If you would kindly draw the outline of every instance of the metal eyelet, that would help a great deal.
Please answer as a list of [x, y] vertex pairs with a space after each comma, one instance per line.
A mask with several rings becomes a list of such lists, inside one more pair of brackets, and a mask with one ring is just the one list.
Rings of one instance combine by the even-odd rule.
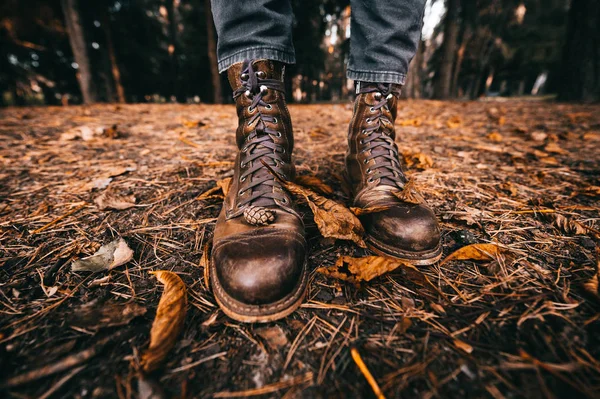
[[370, 124], [371, 122], [371, 118], [367, 118], [366, 121], [367, 124]]
[[247, 81], [249, 79], [249, 75], [247, 73], [243, 73], [242, 75], [241, 73], [241, 80], [243, 81]]
[[362, 146], [364, 144], [364, 140], [361, 139], [359, 142]]
[[275, 116], [273, 119], [273, 123], [277, 124], [278, 122], [278, 120]]
[[240, 162], [240, 168], [245, 168], [246, 167], [246, 163], [242, 162]]
[[364, 159], [363, 163], [366, 164], [370, 163], [369, 162], [369, 160], [368, 159]]
[[252, 114], [256, 111], [256, 107], [254, 108], [251, 106], [248, 107], [248, 111], [251, 115]]
[[283, 204], [288, 204], [288, 202], [289, 202], [287, 198], [284, 197], [280, 202]]
[[277, 138], [281, 138], [282, 136], [281, 132], [277, 132], [276, 136]]
[[246, 181], [246, 177], [240, 177], [239, 180], [241, 182], [245, 182]]
[[387, 95], [386, 99], [389, 100], [392, 98], [393, 98], [393, 94], [391, 93]]
[[245, 153], [246, 151], [247, 153], [248, 148], [249, 147], [246, 146], [242, 147], [241, 152]]
[[372, 169], [371, 168], [367, 168], [366, 172], [367, 174], [371, 174], [372, 173]]
[[369, 183], [373, 183], [375, 180], [371, 177], [367, 179], [368, 184]]
[[263, 79], [266, 77], [266, 73], [263, 71], [258, 71], [256, 74], [257, 77]]
[[244, 94], [246, 97], [250, 98], [251, 94], [250, 90], [246, 90]]
[[268, 110], [271, 110], [273, 107], [269, 104], [268, 104], [264, 107]]
[[241, 189], [238, 191], [238, 196], [242, 196], [244, 194], [245, 190]]
[[264, 85], [262, 85], [261, 84], [260, 89], [261, 94], [266, 94], [268, 91], [268, 87]]
[[287, 153], [286, 152], [285, 148], [282, 148], [281, 153], [283, 154]]
[[376, 112], [375, 111], [374, 107], [370, 107], [370, 112], [372, 113]]
[[375, 92], [374, 97], [376, 100], [380, 100], [382, 97], [382, 93], [378, 92]]

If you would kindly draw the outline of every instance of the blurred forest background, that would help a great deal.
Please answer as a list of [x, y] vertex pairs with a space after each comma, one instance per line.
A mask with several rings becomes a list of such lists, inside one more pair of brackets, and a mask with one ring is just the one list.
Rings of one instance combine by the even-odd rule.
[[[104, 102], [139, 102], [222, 103], [231, 102], [229, 86], [216, 69], [216, 37], [208, 0], [1, 0], [0, 5], [0, 98], [3, 105], [51, 105]], [[600, 0], [428, 0], [423, 36], [418, 53], [412, 63], [404, 95], [411, 98], [474, 99], [484, 96], [557, 96], [559, 100], [593, 102], [600, 101]], [[295, 12], [294, 35], [298, 64], [288, 69], [288, 90], [294, 102], [327, 102], [345, 101], [351, 95], [353, 83], [345, 78], [345, 65], [348, 57], [351, 13], [348, 0], [293, 0]]]

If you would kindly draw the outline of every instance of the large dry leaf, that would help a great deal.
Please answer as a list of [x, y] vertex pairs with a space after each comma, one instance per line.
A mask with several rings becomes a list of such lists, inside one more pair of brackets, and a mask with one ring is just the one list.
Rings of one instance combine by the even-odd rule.
[[319, 192], [322, 194], [329, 195], [333, 194], [334, 190], [328, 185], [322, 181], [322, 180], [315, 176], [296, 176], [295, 182], [301, 185], [309, 188]]
[[340, 256], [333, 267], [322, 267], [316, 270], [319, 273], [353, 283], [357, 283], [363, 281], [369, 281], [386, 273], [401, 267], [417, 270], [414, 266], [406, 262], [396, 259], [378, 256], [368, 256], [360, 258], [356, 258], [349, 256]]
[[100, 210], [112, 209], [117, 210], [123, 210], [128, 209], [135, 206], [136, 198], [132, 195], [122, 195], [108, 192], [104, 192], [94, 200], [94, 201]]
[[463, 247], [457, 250], [451, 254], [445, 259], [440, 263], [440, 266], [452, 260], [474, 260], [478, 261], [487, 260], [492, 260], [497, 258], [501, 252], [501, 248], [495, 244], [491, 243], [484, 243], [480, 244], [474, 244]]
[[141, 365], [144, 372], [148, 373], [157, 369], [175, 344], [178, 336], [183, 326], [187, 308], [187, 294], [185, 285], [179, 276], [172, 272], [163, 270], [152, 272], [156, 277], [165, 287], [159, 303], [156, 315], [152, 325], [150, 337], [150, 344], [147, 350], [143, 354], [141, 358]]
[[304, 197], [313, 213], [314, 220], [322, 236], [326, 238], [332, 238], [352, 241], [361, 247], [366, 248], [366, 244], [363, 239], [364, 229], [360, 221], [348, 208], [337, 202], [326, 198], [309, 189], [294, 183], [281, 180], [281, 182], [287, 190], [296, 195]]
[[404, 202], [414, 204], [419, 204], [424, 202], [423, 198], [418, 192], [415, 187], [413, 180], [409, 180], [404, 186], [402, 191], [396, 191], [392, 192], [397, 198]]
[[88, 257], [73, 261], [71, 268], [73, 272], [84, 271], [98, 272], [105, 270], [110, 270], [116, 267], [124, 264], [130, 261], [133, 256], [133, 251], [128, 246], [124, 239], [120, 238], [112, 242], [103, 246], [93, 255]]

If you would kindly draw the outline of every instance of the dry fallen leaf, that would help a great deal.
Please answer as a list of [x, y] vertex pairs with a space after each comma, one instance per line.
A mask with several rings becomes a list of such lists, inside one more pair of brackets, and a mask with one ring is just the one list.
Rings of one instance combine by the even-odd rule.
[[420, 152], [415, 153], [408, 151], [402, 153], [404, 161], [408, 168], [415, 168], [424, 170], [425, 169], [433, 167], [434, 163], [433, 159], [430, 156]]
[[384, 211], [390, 209], [390, 206], [376, 206], [374, 207], [365, 208], [353, 207], [349, 208], [351, 212], [357, 216], [368, 214], [376, 213]]
[[326, 198], [307, 188], [291, 182], [280, 180], [280, 182], [287, 190], [296, 195], [304, 197], [313, 213], [314, 220], [322, 236], [328, 238], [332, 238], [353, 241], [362, 248], [366, 248], [366, 244], [363, 239], [364, 231], [362, 224], [356, 216], [347, 208], [343, 205], [335, 201]]
[[483, 243], [481, 244], [474, 244], [468, 245], [457, 250], [451, 254], [445, 259], [440, 263], [440, 266], [452, 260], [492, 260], [497, 258], [501, 252], [501, 248], [495, 244], [491, 243]]
[[[400, 267], [405, 267], [416, 270], [415, 266], [397, 259], [378, 256], [368, 256], [360, 258], [356, 258], [349, 256], [340, 256], [333, 267], [323, 267], [316, 269], [319, 273], [353, 283], [357, 283], [363, 281], [369, 281], [386, 273], [394, 270]], [[348, 273], [346, 272], [346, 266]]]
[[322, 194], [329, 195], [333, 194], [334, 190], [328, 185], [322, 181], [322, 180], [315, 176], [297, 176], [295, 180], [296, 183], [319, 192]]
[[159, 302], [157, 312], [151, 328], [150, 339], [150, 343], [148, 349], [142, 354], [140, 363], [144, 372], [148, 373], [157, 369], [175, 344], [178, 336], [183, 326], [187, 309], [187, 294], [185, 285], [178, 275], [169, 271], [160, 270], [160, 271], [151, 272], [165, 287]]
[[414, 180], [409, 180], [404, 186], [402, 191], [396, 191], [392, 192], [397, 198], [404, 202], [414, 204], [419, 204], [424, 202], [423, 198], [417, 191], [414, 186]]
[[105, 270], [110, 270], [116, 267], [124, 264], [130, 261], [133, 257], [133, 251], [128, 246], [124, 239], [120, 238], [101, 247], [94, 255], [73, 261], [71, 268], [73, 272], [86, 271], [97, 272]]
[[422, 120], [419, 118], [416, 118], [412, 119], [400, 119], [395, 122], [400, 126], [407, 127], [405, 126], [420, 127], [422, 124]]
[[550, 142], [544, 147], [544, 151], [548, 152], [549, 153], [561, 154], [565, 154], [569, 152], [567, 151], [562, 148], [557, 144], [554, 142]]
[[490, 140], [496, 142], [501, 142], [503, 141], [503, 137], [500, 133], [496, 132], [493, 132], [489, 134], [488, 133], [487, 138]]
[[232, 182], [232, 178], [230, 177], [217, 181], [217, 184], [216, 182], [217, 187], [221, 188], [222, 191], [224, 196], [227, 196]]
[[460, 127], [462, 124], [462, 118], [458, 116], [454, 116], [447, 120], [446, 124], [449, 128], [454, 129]]
[[560, 214], [554, 214], [554, 223], [557, 228], [563, 232], [570, 235], [583, 235], [587, 234], [588, 230], [580, 223], [576, 221], [570, 219]]
[[121, 195], [114, 193], [104, 192], [94, 200], [94, 201], [100, 210], [111, 209], [119, 210], [123, 210], [128, 209], [135, 206], [136, 198], [132, 195]]

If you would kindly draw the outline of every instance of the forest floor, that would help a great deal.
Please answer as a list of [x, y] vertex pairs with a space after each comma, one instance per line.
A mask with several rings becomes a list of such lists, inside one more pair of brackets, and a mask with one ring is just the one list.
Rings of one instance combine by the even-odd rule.
[[[549, 102], [496, 100], [473, 102], [402, 101], [396, 126], [398, 147], [407, 165], [407, 172], [442, 221], [444, 257], [461, 247], [478, 243], [495, 243], [499, 249], [486, 260], [454, 260], [414, 270], [403, 267], [368, 282], [353, 284], [320, 274], [316, 268], [334, 265], [340, 255], [365, 256], [369, 253], [350, 242], [321, 238], [307, 204], [301, 204], [310, 244], [310, 288], [304, 305], [291, 316], [268, 324], [241, 324], [224, 316], [205, 284], [203, 255], [223, 199], [215, 184], [233, 173], [235, 119], [233, 106], [185, 105], [108, 105], [56, 108], [13, 108], [0, 110], [0, 388], [0, 396], [18, 398], [77, 397], [82, 398], [143, 397], [149, 385], [162, 387], [168, 397], [242, 397], [262, 394], [266, 397], [373, 397], [373, 391], [350, 351], [355, 348], [386, 397], [598, 397], [600, 393], [600, 300], [598, 296], [598, 262], [600, 242], [600, 106], [568, 105]], [[350, 206], [342, 179], [347, 126], [351, 113], [350, 105], [291, 105], [295, 131], [298, 175], [317, 176], [334, 189], [328, 196]], [[148, 345], [151, 328], [163, 287], [149, 272], [166, 269], [179, 275], [187, 287], [188, 306], [183, 329], [161, 369], [139, 383], [135, 365]], [[72, 272], [72, 260], [88, 256], [120, 236], [134, 252], [132, 260], [107, 272]], [[96, 198], [108, 192], [130, 200], [125, 210], [101, 210]]]

